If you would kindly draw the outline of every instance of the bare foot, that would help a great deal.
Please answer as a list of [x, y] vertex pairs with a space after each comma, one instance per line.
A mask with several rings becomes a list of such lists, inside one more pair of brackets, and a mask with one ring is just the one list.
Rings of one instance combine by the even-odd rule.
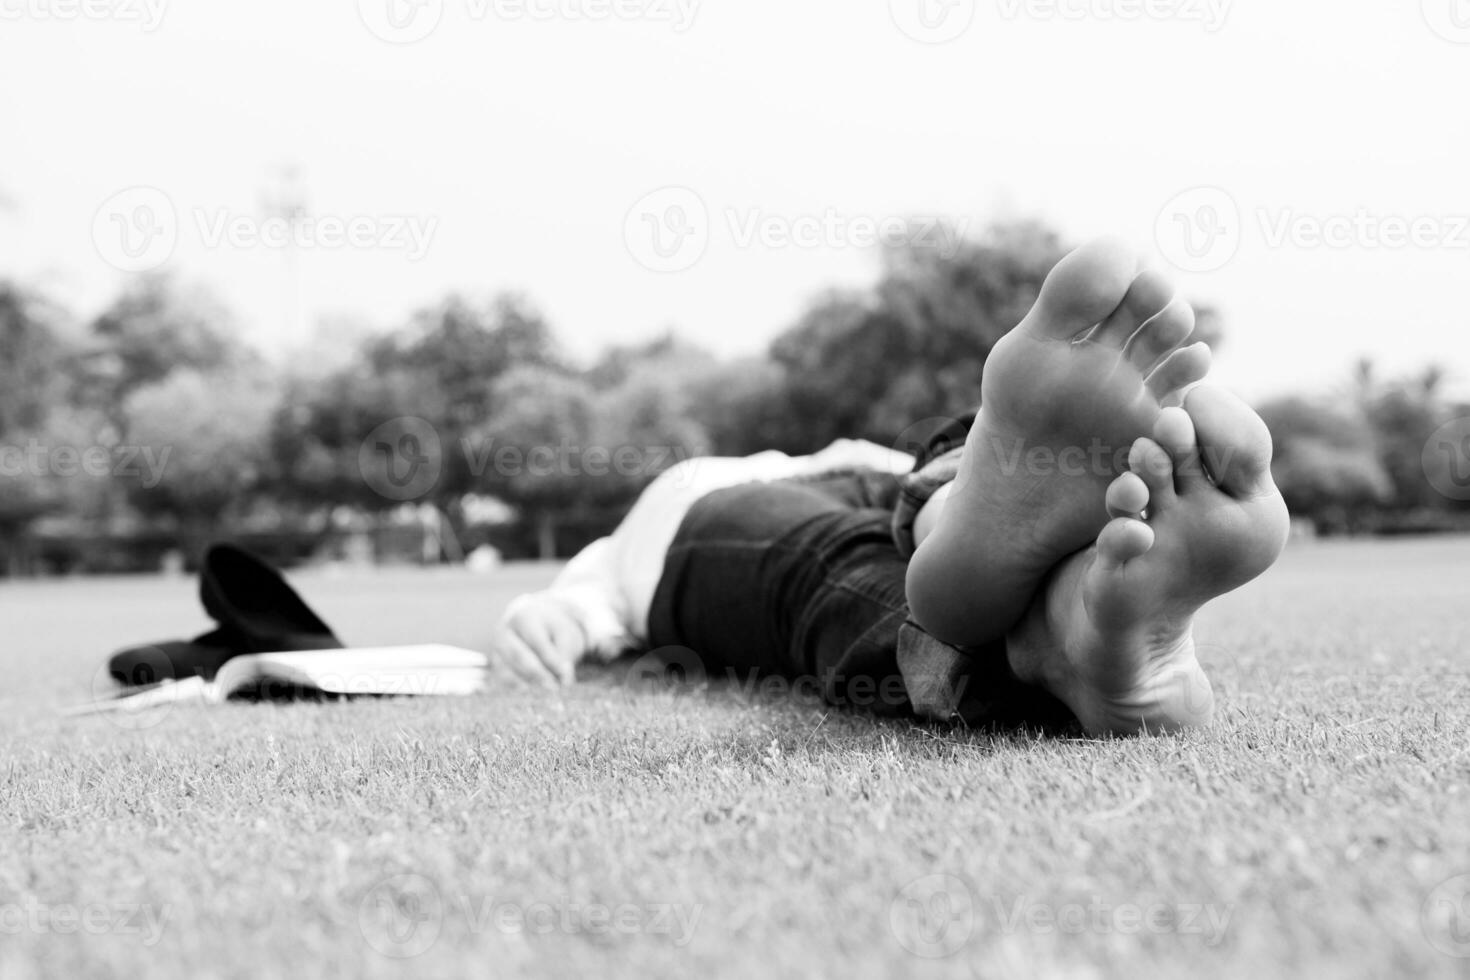
[[1200, 386], [1188, 395], [1185, 409], [1165, 408], [1155, 424], [1153, 438], [1138, 439], [1129, 455], [1130, 470], [1108, 487], [1107, 504], [1116, 515], [1093, 546], [1064, 561], [1047, 581], [1044, 593], [1006, 642], [1012, 667], [1022, 679], [1039, 684], [1066, 703], [1089, 732], [1096, 734], [1170, 731], [1208, 723], [1213, 714], [1213, 693], [1196, 659], [1191, 627], [1194, 614], [1208, 600], [1236, 588], [1262, 573], [1281, 553], [1288, 531], [1287, 509], [1270, 476], [1271, 441], [1267, 429], [1252, 409], [1221, 389]]
[[913, 618], [930, 634], [953, 645], [979, 645], [1002, 636], [1022, 616], [1044, 577], [1058, 562], [1094, 541], [1109, 519], [1103, 499], [1110, 481], [1127, 469], [1127, 454], [1136, 439], [1150, 432], [1166, 399], [1207, 374], [1211, 354], [1204, 343], [1181, 347], [1194, 328], [1194, 313], [1160, 274], [1137, 271], [1137, 257], [1124, 245], [1104, 238], [1077, 249], [1052, 269], [1029, 315], [996, 345], [985, 364], [980, 412], [969, 435], [961, 465], [933, 531], [923, 539], [910, 564], [906, 588]]

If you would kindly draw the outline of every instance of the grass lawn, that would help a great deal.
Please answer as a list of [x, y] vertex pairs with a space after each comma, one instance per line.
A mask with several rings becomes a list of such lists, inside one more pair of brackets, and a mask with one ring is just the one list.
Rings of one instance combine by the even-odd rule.
[[[0, 977], [219, 977], [304, 972], [326, 976], [881, 976], [1466, 976], [1470, 952], [1470, 801], [1470, 540], [1297, 544], [1271, 575], [1208, 609], [1197, 631], [1222, 707], [1213, 729], [1182, 737], [1104, 741], [974, 733], [826, 711], [789, 698], [631, 688], [607, 670], [562, 696], [503, 691], [472, 699], [174, 708], [151, 726], [57, 716], [58, 707], [86, 698], [103, 658], [114, 646], [203, 630], [191, 582], [155, 579], [0, 584], [5, 689], [0, 719]], [[487, 577], [440, 571], [297, 576], [299, 588], [350, 643], [438, 641], [475, 645], [509, 596], [547, 581], [550, 570], [524, 565]]]

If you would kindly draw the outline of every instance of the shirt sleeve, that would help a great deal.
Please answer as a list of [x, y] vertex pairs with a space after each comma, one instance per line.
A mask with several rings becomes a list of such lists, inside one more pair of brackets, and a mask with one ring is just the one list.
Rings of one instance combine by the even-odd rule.
[[610, 660], [638, 644], [637, 632], [627, 600], [619, 586], [612, 540], [603, 537], [587, 546], [568, 563], [549, 587], [543, 591], [519, 596], [507, 606], [502, 618], [508, 618], [525, 605], [548, 599], [555, 600], [571, 613], [582, 629], [588, 643], [584, 655], [595, 659]]

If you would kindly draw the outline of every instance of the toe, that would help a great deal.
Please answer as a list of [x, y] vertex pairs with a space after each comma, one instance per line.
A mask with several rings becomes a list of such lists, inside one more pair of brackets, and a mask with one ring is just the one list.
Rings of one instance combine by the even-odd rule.
[[1201, 386], [1187, 396], [1185, 410], [1192, 421], [1205, 464], [1219, 486], [1235, 497], [1244, 499], [1275, 493], [1270, 471], [1272, 448], [1270, 433], [1263, 421], [1248, 405], [1224, 389], [1213, 386]]
[[1155, 513], [1172, 505], [1175, 499], [1173, 462], [1168, 452], [1152, 439], [1141, 437], [1134, 444], [1130, 451], [1129, 460], [1130, 471], [1138, 476], [1145, 485], [1148, 492], [1150, 514]]
[[1113, 519], [1104, 529], [1097, 540], [1097, 553], [1100, 566], [1105, 570], [1114, 569], [1147, 553], [1154, 544], [1154, 530], [1141, 521], [1125, 517]]
[[1161, 312], [1144, 324], [1132, 338], [1125, 349], [1126, 357], [1137, 369], [1146, 374], [1167, 355], [1184, 343], [1194, 330], [1195, 316], [1192, 307], [1183, 299], [1175, 299]]
[[1201, 462], [1196, 432], [1190, 415], [1182, 409], [1169, 407], [1162, 410], [1154, 426], [1153, 439], [1171, 457], [1174, 485], [1177, 492], [1184, 493], [1201, 486], [1208, 486], [1209, 482]]
[[1142, 325], [1168, 308], [1174, 296], [1174, 287], [1163, 275], [1153, 270], [1145, 270], [1133, 280], [1122, 302], [1090, 336], [1091, 340], [1121, 349]]
[[1102, 322], [1121, 304], [1137, 272], [1138, 262], [1135, 252], [1116, 239], [1102, 238], [1083, 245], [1062, 259], [1047, 277], [1035, 307], [1024, 323], [1024, 328], [1039, 335], [1054, 339], [1071, 339]]
[[1140, 476], [1132, 472], [1126, 472], [1117, 477], [1108, 487], [1105, 498], [1108, 511], [1111, 517], [1133, 516], [1137, 518], [1150, 503], [1149, 488]]
[[1176, 350], [1167, 356], [1149, 375], [1146, 383], [1150, 392], [1161, 401], [1180, 389], [1202, 380], [1208, 372], [1211, 364], [1212, 356], [1207, 344], [1201, 342]]

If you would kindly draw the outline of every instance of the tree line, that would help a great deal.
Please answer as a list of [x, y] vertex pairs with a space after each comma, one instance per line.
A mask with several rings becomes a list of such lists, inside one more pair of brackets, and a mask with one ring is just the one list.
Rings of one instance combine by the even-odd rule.
[[[137, 277], [97, 316], [81, 321], [35, 287], [0, 283], [0, 572], [146, 567], [165, 548], [194, 554], [211, 538], [254, 535], [305, 556], [352, 528], [403, 517], [406, 508], [438, 515], [459, 550], [487, 540], [513, 556], [564, 554], [612, 526], [646, 482], [680, 459], [704, 454], [739, 455], [771, 448], [803, 454], [844, 436], [890, 444], [918, 420], [959, 414], [978, 404], [981, 370], [993, 344], [1024, 315], [1065, 246], [1055, 232], [1035, 222], [993, 225], [952, 253], [916, 246], [889, 250], [872, 288], [823, 293], [758, 356], [722, 360], [671, 333], [643, 343], [612, 347], [588, 363], [570, 355], [533, 303], [521, 295], [448, 295], [384, 333], [325, 331], [283, 363], [272, 362], [241, 340], [230, 313], [207, 293], [165, 276]], [[1454, 505], [1426, 479], [1420, 453], [1434, 428], [1453, 416], [1434, 371], [1412, 381], [1384, 381], [1361, 365], [1349, 392], [1317, 399], [1296, 395], [1260, 406], [1278, 441], [1277, 473], [1294, 511], [1330, 530], [1374, 530], [1451, 515]], [[1219, 317], [1203, 309], [1197, 335], [1219, 342]]]

